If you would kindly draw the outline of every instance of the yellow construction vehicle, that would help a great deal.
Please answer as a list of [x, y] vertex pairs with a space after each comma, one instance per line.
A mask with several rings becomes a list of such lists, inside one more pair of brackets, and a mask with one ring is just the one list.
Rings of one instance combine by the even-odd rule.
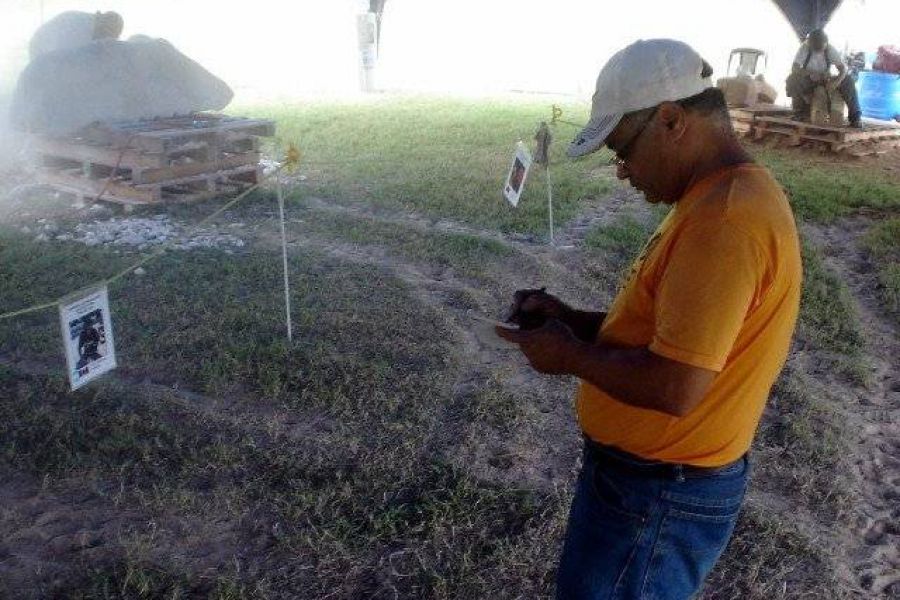
[[717, 81], [717, 87], [723, 91], [728, 105], [732, 107], [745, 107], [763, 103], [768, 104], [774, 103], [777, 93], [776, 89], [765, 81], [764, 75], [767, 65], [767, 58], [764, 51], [752, 48], [737, 48], [732, 50], [729, 57], [727, 75]]

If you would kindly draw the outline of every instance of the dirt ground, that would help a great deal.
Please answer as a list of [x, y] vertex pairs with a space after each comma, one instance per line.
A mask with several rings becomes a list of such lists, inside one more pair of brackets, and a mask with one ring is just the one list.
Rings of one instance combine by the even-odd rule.
[[[876, 273], [857, 241], [882, 215], [863, 212], [828, 225], [804, 225], [803, 235], [824, 253], [827, 266], [848, 284], [864, 328], [871, 383], [863, 388], [832, 372], [822, 371], [815, 353], [801, 351], [792, 356], [791, 364], [815, 380], [815, 389], [836, 399], [854, 435], [850, 460], [854, 493], [851, 508], [840, 526], [800, 508], [760, 482], [750, 493], [748, 503], [757, 509], [791, 511], [790, 521], [833, 550], [840, 561], [837, 576], [854, 598], [900, 598], [900, 328], [875, 297]], [[502, 440], [477, 423], [462, 431], [434, 432], [437, 438], [454, 439], [451, 458], [456, 465], [483, 480], [551, 492], [566, 488], [575, 472], [580, 440], [569, 404], [557, 400], [571, 395], [575, 382], [537, 377], [526, 365], [485, 337], [466, 297], [495, 318], [504, 312], [493, 296], [450, 269], [401, 258], [392, 253], [302, 229], [303, 216], [294, 216], [300, 229], [290, 237], [290, 247], [312, 249], [349, 263], [386, 270], [408, 284], [422, 304], [448, 316], [461, 336], [462, 374], [453, 383], [454, 393], [461, 402], [501, 371], [506, 388], [531, 400], [527, 424]], [[184, 522], [174, 510], [162, 521], [117, 503], [116, 489], [102, 496], [80, 490], [76, 482], [45, 487], [41, 481], [8, 472], [0, 480], [0, 576], [10, 589], [29, 589], [36, 582], [64, 578], [91, 562], [112, 560], [123, 551], [123, 539], [174, 555], [195, 574], [211, 573], [235, 555], [264, 554], [273, 527], [260, 515], [260, 523], [210, 518], [200, 522]], [[559, 229], [555, 246], [475, 228], [449, 220], [387, 210], [331, 198], [310, 198], [310, 210], [396, 224], [415, 232], [460, 232], [508, 244], [538, 267], [525, 274], [542, 280], [522, 281], [520, 272], [506, 274], [508, 289], [547, 282], [554, 291], [577, 305], [601, 307], [610, 300], [614, 284], [588, 283], [591, 266], [584, 248], [585, 235], [593, 228], [627, 214], [639, 221], [653, 218], [648, 207], [634, 191], [620, 187], [608, 196], [591, 203], [577, 219]], [[254, 404], [252, 410], [246, 399], [213, 397], [119, 374], [122, 381], [148, 397], [189, 405], [213, 419], [307, 440], [313, 430], [336, 426], [274, 406]], [[70, 197], [31, 187], [28, 173], [6, 172], [0, 194], [0, 222], [38, 234], [46, 223], [65, 229], [85, 221], [121, 216], [119, 208], [76, 205]], [[885, 172], [900, 178], [900, 153], [848, 161], [807, 151], [802, 158], [810, 164]], [[279, 232], [267, 213], [247, 222], [240, 232], [250, 248], [278, 248]], [[15, 367], [35, 374], [53, 366], [16, 362]], [[778, 597], [802, 597], [786, 589]]]

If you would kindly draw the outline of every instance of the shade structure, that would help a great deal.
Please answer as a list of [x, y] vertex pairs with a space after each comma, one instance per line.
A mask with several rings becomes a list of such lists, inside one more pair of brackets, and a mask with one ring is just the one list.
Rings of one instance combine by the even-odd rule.
[[773, 0], [789, 22], [800, 39], [804, 39], [812, 30], [823, 27], [828, 23], [836, 9], [840, 6], [843, 0]]

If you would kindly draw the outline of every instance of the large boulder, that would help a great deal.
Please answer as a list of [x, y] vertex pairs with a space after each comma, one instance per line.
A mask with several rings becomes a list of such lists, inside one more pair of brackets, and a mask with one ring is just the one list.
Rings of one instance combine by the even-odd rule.
[[98, 40], [78, 48], [53, 52], [36, 57], [21, 74], [14, 94], [10, 111], [11, 124], [16, 129], [34, 133], [67, 134], [98, 121], [112, 122], [171, 116], [205, 110], [222, 110], [232, 100], [233, 93], [229, 86], [165, 41], [142, 37], [126, 41]]
[[116, 12], [92, 13], [76, 11], [67, 11], [56, 16], [39, 27], [33, 35], [29, 45], [31, 59], [47, 53], [78, 48], [99, 39], [118, 40], [124, 26], [124, 22], [121, 16]]

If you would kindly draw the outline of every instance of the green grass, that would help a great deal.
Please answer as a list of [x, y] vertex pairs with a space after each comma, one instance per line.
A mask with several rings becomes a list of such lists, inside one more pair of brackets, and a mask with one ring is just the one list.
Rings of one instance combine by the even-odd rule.
[[[328, 381], [331, 391], [355, 385], [364, 390], [374, 382], [391, 380], [401, 370], [433, 369], [446, 363], [444, 338], [450, 338], [441, 316], [416, 308], [417, 302], [405, 284], [379, 270], [332, 261], [318, 254], [298, 251], [291, 260], [294, 322], [298, 343], [291, 349], [285, 340], [280, 255], [272, 251], [226, 256], [214, 251], [169, 254], [148, 265], [146, 277], [133, 276], [111, 288], [111, 304], [118, 351], [124, 371], [152, 373], [155, 380], [164, 383], [180, 381], [200, 390], [220, 392], [237, 385], [274, 398], [289, 395], [304, 403], [308, 386]], [[22, 237], [9, 239], [10, 258], [1, 257], [8, 280], [22, 284], [4, 288], [0, 307], [13, 309], [62, 294], [67, 280], [73, 290], [109, 273], [104, 265], [122, 263], [126, 258], [101, 250], [91, 250], [72, 244], [38, 245]], [[57, 316], [53, 310], [0, 323], [0, 351], [53, 361], [59, 357]], [[359, 339], [379, 341], [360, 345]], [[397, 403], [397, 398], [384, 398], [384, 402]], [[71, 263], [73, 253], [81, 259]]]
[[615, 291], [644, 246], [654, 230], [664, 216], [664, 212], [655, 207], [647, 219], [639, 220], [633, 216], [626, 214], [618, 216], [609, 224], [594, 226], [585, 237], [584, 244], [590, 258], [586, 263], [586, 271], [589, 276], [601, 282], [611, 293]]
[[865, 358], [865, 336], [849, 288], [836, 274], [827, 268], [819, 250], [804, 242], [802, 249], [804, 276], [799, 323], [800, 332], [818, 350], [822, 351], [826, 359], [832, 366], [855, 382], [861, 384], [867, 383], [868, 369]]
[[425, 231], [401, 223], [385, 221], [336, 212], [310, 210], [303, 213], [304, 225], [291, 224], [291, 232], [310, 233], [362, 245], [378, 246], [406, 260], [445, 268], [451, 267], [463, 274], [484, 280], [488, 266], [513, 256], [514, 252], [510, 246], [499, 240], [464, 233]]
[[236, 582], [234, 578], [224, 576], [214, 581], [197, 581], [188, 573], [170, 572], [148, 562], [124, 559], [116, 563], [103, 567], [89, 566], [71, 582], [49, 588], [54, 597], [63, 600], [152, 600], [160, 598], [177, 599], [202, 597], [211, 600], [238, 600], [259, 596], [252, 595], [251, 586]]
[[610, 251], [630, 257], [635, 257], [646, 242], [650, 228], [632, 217], [625, 215], [608, 226], [599, 226], [592, 229], [585, 238], [585, 244], [589, 247], [604, 251]]
[[[416, 598], [487, 597], [502, 593], [495, 572], [504, 570], [503, 584], [548, 593], [559, 531], [546, 532], [546, 515], [565, 513], [563, 499], [486, 483], [442, 461], [474, 418], [502, 430], [516, 420], [521, 408], [496, 380], [470, 398], [456, 399], [450, 388], [457, 366], [453, 334], [442, 317], [410, 296], [407, 285], [381, 272], [302, 251], [292, 256], [298, 342], [291, 348], [282, 339], [279, 255], [266, 252], [226, 255], [209, 251], [171, 254], [148, 266], [147, 275], [111, 289], [113, 317], [123, 380], [108, 378], [72, 395], [62, 376], [27, 375], [6, 367], [0, 373], [0, 465], [56, 485], [71, 482], [157, 520], [174, 510], [185, 519], [233, 519], [241, 523], [258, 514], [281, 529], [266, 554], [286, 567], [266, 576], [232, 579], [226, 571], [204, 581], [159, 557], [136, 555], [123, 563], [91, 564], [85, 575], [62, 583], [60, 597], [173, 597], [206, 594], [212, 597], [266, 596], [278, 590], [293, 589], [299, 597], [318, 597], [341, 588], [351, 597], [379, 594], [385, 585]], [[4, 291], [5, 308], [60, 293], [62, 276], [80, 285], [105, 274], [106, 262], [128, 260], [99, 249], [83, 250], [75, 273], [68, 274], [73, 246], [40, 244], [8, 233], [6, 249], [15, 248], [15, 260], [3, 261], [7, 274], [21, 285]], [[3, 353], [52, 364], [59, 362], [56, 314], [51, 311], [0, 326]], [[274, 402], [305, 418], [316, 416], [328, 424], [297, 439], [286, 436], [252, 406]], [[152, 395], [130, 382], [150, 376], [155, 383], [205, 390], [227, 400], [225, 410], [159, 391]], [[480, 260], [495, 247], [479, 239], [437, 240], [437, 251]], [[378, 565], [396, 555], [404, 576], [391, 575]], [[260, 534], [239, 527], [235, 544], [242, 546]], [[532, 551], [538, 530], [544, 551]]]
[[[71, 396], [60, 379], [23, 375], [6, 368], [0, 374], [0, 465], [44, 478], [45, 485], [74, 478], [89, 488], [115, 490], [115, 503], [147, 511], [147, 518], [164, 520], [174, 509], [186, 520], [210, 516], [247, 524], [263, 519], [267, 532], [278, 523], [265, 554], [285, 567], [256, 580], [228, 579], [227, 564], [211, 583], [162, 560], [136, 554], [125, 563], [93, 564], [87, 579], [68, 582], [65, 597], [156, 597], [173, 594], [222, 593], [234, 589], [263, 588], [255, 597], [290, 589], [300, 597], [317, 597], [342, 588], [351, 597], [377, 594], [381, 578], [407, 598], [492, 597], [503, 590], [494, 574], [503, 567], [501, 582], [542, 586], [546, 594], [559, 528], [546, 532], [547, 514], [564, 514], [563, 498], [487, 484], [444, 463], [435, 454], [427, 419], [446, 398], [436, 391], [429, 396], [407, 395], [403, 412], [387, 418], [372, 406], [362, 406], [329, 432], [317, 431], [300, 440], [280, 436], [244, 415], [240, 420], [203, 414], [188, 404], [145, 398], [131, 386], [107, 382]], [[547, 546], [524, 563], [509, 564], [509, 551], [533, 545], [538, 534]], [[253, 527], [238, 526], [236, 544], [243, 545], [260, 535]], [[402, 578], [383, 570], [374, 556], [393, 560], [398, 550], [403, 550], [392, 565], [403, 572]], [[461, 417], [447, 413], [434, 425], [446, 431]], [[528, 569], [541, 573], [535, 582], [523, 584], [516, 577]], [[320, 564], [318, 571], [292, 570], [291, 565]], [[359, 578], [346, 580], [351, 571]]]
[[[840, 406], [826, 390], [818, 389], [808, 375], [794, 365], [788, 364], [773, 388], [769, 402], [770, 415], [762, 422], [754, 445], [767, 459], [759, 465], [763, 489], [790, 491], [790, 496], [799, 499], [818, 514], [833, 519], [846, 513], [852, 503], [851, 481], [846, 475], [850, 470], [848, 459], [851, 449], [850, 439], [852, 435]], [[831, 473], [824, 479], [822, 473]]]
[[[275, 119], [280, 140], [298, 142], [303, 152], [303, 172], [308, 175], [308, 189], [317, 195], [361, 200], [383, 206], [454, 219], [488, 229], [547, 235], [546, 190], [543, 169], [535, 168], [530, 173], [521, 205], [514, 210], [500, 195], [516, 141], [523, 140], [530, 148], [540, 120], [550, 121], [552, 102], [497, 102], [403, 98], [392, 97], [376, 102], [353, 104], [311, 104], [270, 107], [248, 107], [238, 112]], [[561, 225], [576, 215], [583, 198], [601, 196], [612, 187], [609, 178], [590, 178], [590, 172], [604, 157], [575, 162], [564, 158], [564, 149], [576, 130], [562, 124], [555, 129], [552, 150], [555, 219]], [[566, 117], [576, 121], [587, 120], [586, 106], [565, 106]]]
[[733, 537], [722, 559], [708, 579], [704, 587], [703, 600], [774, 600], [831, 598], [836, 600], [852, 597], [838, 582], [833, 559], [824, 549], [784, 516], [779, 515], [764, 506], [756, 506], [750, 501], [744, 506]]
[[872, 227], [863, 240], [863, 245], [866, 249], [877, 272], [880, 285], [879, 293], [886, 307], [896, 318], [900, 318], [900, 218], [895, 217], [883, 221]]
[[900, 210], [900, 184], [895, 179], [876, 172], [858, 169], [842, 169], [809, 163], [800, 156], [796, 158], [780, 153], [754, 150], [760, 161], [772, 170], [777, 180], [785, 187], [796, 215], [801, 219], [826, 223], [850, 214], [862, 207], [886, 211]]

